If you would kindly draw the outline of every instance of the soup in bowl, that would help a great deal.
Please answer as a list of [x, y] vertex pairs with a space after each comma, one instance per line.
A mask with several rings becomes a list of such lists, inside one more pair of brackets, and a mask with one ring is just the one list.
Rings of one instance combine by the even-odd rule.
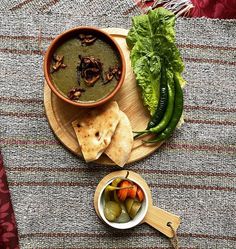
[[112, 98], [119, 90], [124, 80], [125, 72], [125, 62], [123, 54], [117, 42], [107, 33], [96, 28], [90, 27], [79, 27], [77, 28], [71, 29], [61, 34], [54, 39], [46, 53], [44, 61], [44, 71], [46, 82], [54, 93], [60, 98], [68, 103], [78, 106], [85, 107], [94, 107], [104, 103]]

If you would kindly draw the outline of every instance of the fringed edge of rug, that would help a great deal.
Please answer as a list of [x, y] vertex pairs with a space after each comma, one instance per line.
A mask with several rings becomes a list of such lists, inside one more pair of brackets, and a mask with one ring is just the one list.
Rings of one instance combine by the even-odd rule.
[[144, 9], [145, 14], [146, 13], [150, 10], [152, 10], [161, 6], [173, 12], [177, 17], [181, 15], [184, 16], [188, 16], [191, 9], [195, 7], [194, 6], [191, 1], [192, 0], [155, 0], [152, 5]]

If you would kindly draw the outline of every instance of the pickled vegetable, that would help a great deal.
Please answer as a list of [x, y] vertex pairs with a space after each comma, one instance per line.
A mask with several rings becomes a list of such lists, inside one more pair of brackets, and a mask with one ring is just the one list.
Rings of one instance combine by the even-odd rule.
[[125, 202], [126, 209], [129, 214], [130, 212], [131, 208], [134, 202], [134, 200], [135, 199], [127, 198]]
[[142, 205], [140, 202], [134, 201], [134, 202], [130, 210], [129, 215], [133, 220], [135, 216], [136, 216]]
[[119, 186], [117, 185], [123, 180], [121, 178], [117, 178], [113, 180], [111, 185], [115, 187]]
[[128, 188], [132, 187], [132, 185], [129, 181], [125, 180], [121, 182], [120, 187], [124, 188], [122, 189], [117, 191], [117, 195], [120, 201], [123, 201], [121, 202], [125, 201], [125, 198], [126, 200], [128, 194], [128, 190], [127, 187], [130, 187]]
[[110, 199], [110, 193], [111, 191], [120, 190], [125, 190], [129, 191], [127, 190], [133, 187], [131, 186], [116, 187], [109, 185], [105, 188], [104, 194], [105, 196], [105, 202], [109, 201]]
[[142, 202], [144, 198], [144, 194], [141, 188], [139, 186], [137, 189], [137, 198], [139, 202]]
[[128, 174], [125, 179], [120, 178], [116, 178], [105, 188], [104, 193], [104, 198], [105, 202], [104, 209], [104, 214], [107, 220], [112, 222], [123, 223], [129, 222], [130, 220], [135, 218], [141, 207], [144, 199], [144, 193], [142, 189], [138, 185], [127, 178]]
[[126, 209], [124, 204], [121, 204], [122, 211], [120, 215], [116, 220], [115, 222], [121, 223], [125, 223], [129, 221], [130, 221], [130, 217]]
[[122, 211], [122, 209], [119, 203], [113, 201], [109, 201], [105, 203], [105, 205], [104, 214], [107, 220], [110, 221], [114, 221], [121, 215]]
[[[113, 180], [111, 185], [115, 187], [119, 186], [117, 185], [123, 180], [121, 178], [117, 178]], [[119, 203], [119, 199], [118, 198], [117, 193], [118, 192], [114, 191], [114, 200]]]
[[129, 197], [133, 199], [136, 197], [137, 188], [138, 188], [136, 184], [133, 184], [133, 188], [128, 190], [127, 198], [128, 197]]

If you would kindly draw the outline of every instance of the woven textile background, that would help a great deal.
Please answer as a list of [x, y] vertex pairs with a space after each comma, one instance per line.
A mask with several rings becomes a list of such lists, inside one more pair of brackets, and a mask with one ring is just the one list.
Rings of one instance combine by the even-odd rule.
[[[0, 143], [8, 178], [20, 239], [21, 249], [33, 248], [170, 248], [169, 241], [159, 233], [146, 224], [127, 231], [116, 231], [103, 224], [97, 217], [93, 208], [93, 196], [95, 188], [100, 179], [116, 168], [90, 164], [88, 165], [65, 149], [54, 136], [48, 125], [44, 112], [43, 101], [43, 87], [44, 81], [42, 69], [43, 58], [39, 50], [39, 39], [44, 51], [54, 36], [67, 29], [79, 25], [94, 25], [100, 27], [116, 27], [129, 28], [131, 24], [131, 17], [139, 13], [132, 0], [105, 1], [27, 0], [12, 1], [2, 0], [0, 8]], [[236, 178], [236, 56], [236, 21], [225, 21], [205, 19], [180, 19], [176, 22], [177, 42], [186, 65], [184, 76], [188, 83], [185, 89], [185, 123], [162, 148], [145, 159], [125, 167], [141, 174], [151, 186], [155, 205], [182, 216], [182, 223], [178, 232], [182, 249], [202, 248], [223, 249], [236, 248], [235, 219], [236, 201], [235, 188]]]

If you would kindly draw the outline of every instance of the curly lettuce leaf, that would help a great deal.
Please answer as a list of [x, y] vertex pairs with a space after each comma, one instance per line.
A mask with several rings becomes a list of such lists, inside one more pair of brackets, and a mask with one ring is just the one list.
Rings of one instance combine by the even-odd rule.
[[147, 14], [134, 17], [132, 20], [132, 26], [126, 39], [127, 44], [131, 51], [130, 56], [133, 69], [137, 79], [137, 83], [141, 88], [144, 105], [148, 107], [151, 115], [153, 115], [158, 104], [159, 100], [160, 89], [161, 67], [164, 67], [176, 74], [183, 87], [184, 81], [181, 74], [184, 69], [184, 65], [178, 49], [175, 44], [175, 32], [174, 28], [175, 22], [175, 15], [171, 12], [163, 8], [158, 8], [158, 9], [151, 11]]
[[175, 15], [171, 12], [163, 8], [158, 8], [158, 9], [151, 11], [147, 14], [134, 17], [133, 16], [132, 22], [132, 26], [128, 34], [126, 41], [129, 48], [132, 49], [135, 44], [137, 41], [141, 41], [146, 38], [152, 38], [153, 35], [159, 34], [163, 35], [171, 41], [175, 42], [175, 32], [174, 28], [175, 22]]
[[149, 110], [150, 110], [151, 115], [154, 114], [156, 107], [156, 103], [158, 103], [160, 88], [161, 65], [161, 62], [159, 57], [158, 56], [154, 56], [151, 54], [147, 54], [147, 55], [140, 57], [136, 62], [134, 67], [134, 71], [136, 75], [136, 79], [142, 91], [143, 100], [145, 105], [147, 105]]
[[163, 64], [164, 64], [166, 68], [170, 69], [174, 72], [181, 74], [183, 72], [184, 68], [184, 64], [180, 55], [180, 53], [174, 42], [169, 41], [165, 36], [161, 35], [157, 35], [153, 36], [153, 45], [155, 53], [155, 55], [161, 56], [159, 57], [162, 58]]

